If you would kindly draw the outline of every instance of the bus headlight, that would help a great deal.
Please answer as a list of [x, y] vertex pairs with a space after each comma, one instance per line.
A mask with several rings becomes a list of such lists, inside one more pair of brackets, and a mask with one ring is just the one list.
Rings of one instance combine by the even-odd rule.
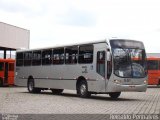
[[144, 80], [144, 84], [147, 84], [147, 80]]
[[114, 80], [114, 83], [119, 84], [121, 83], [121, 80]]

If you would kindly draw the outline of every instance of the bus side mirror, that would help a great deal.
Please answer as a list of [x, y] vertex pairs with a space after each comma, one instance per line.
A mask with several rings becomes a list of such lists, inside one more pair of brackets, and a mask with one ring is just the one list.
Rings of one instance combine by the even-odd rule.
[[111, 55], [110, 51], [107, 51], [107, 61], [111, 61]]

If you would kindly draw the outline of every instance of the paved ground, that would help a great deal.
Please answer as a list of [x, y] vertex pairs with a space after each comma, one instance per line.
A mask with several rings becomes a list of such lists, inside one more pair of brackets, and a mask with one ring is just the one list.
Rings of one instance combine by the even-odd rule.
[[122, 93], [119, 99], [115, 100], [111, 100], [109, 96], [107, 95], [93, 95], [91, 98], [87, 99], [80, 98], [72, 91], [66, 91], [61, 95], [53, 95], [50, 91], [44, 92], [40, 94], [29, 94], [26, 88], [16, 87], [2, 87], [4, 88], [0, 88], [0, 113], [21, 114], [27, 114], [31, 113], [46, 114], [50, 113], [59, 114], [88, 114], [86, 113], [93, 114], [160, 114], [160, 88], [148, 88], [147, 92], [126, 92]]

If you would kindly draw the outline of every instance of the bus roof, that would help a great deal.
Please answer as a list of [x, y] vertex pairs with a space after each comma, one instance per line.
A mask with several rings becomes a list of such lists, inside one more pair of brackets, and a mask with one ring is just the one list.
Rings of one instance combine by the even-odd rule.
[[147, 58], [160, 58], [160, 53], [147, 53]]
[[106, 40], [100, 40], [98, 41], [88, 42], [73, 44], [68, 45], [64, 45], [49, 47], [45, 47], [39, 48], [29, 49], [17, 50], [17, 52], [22, 52], [25, 51], [23, 52], [27, 51], [38, 50], [42, 50], [56, 48], [60, 48], [65, 47], [76, 46], [80, 45], [93, 44], [103, 43], [107, 43], [108, 44]]
[[[94, 41], [90, 42], [92, 41], [86, 42], [73, 44], [67, 45], [53, 46], [47, 47], [37, 48], [29, 49], [25, 49], [17, 50], [17, 52], [24, 52], [36, 50], [43, 50], [47, 49], [60, 48], [65, 47], [76, 46], [81, 45], [94, 44], [103, 43], [107, 43], [107, 45], [109, 45], [107, 41], [107, 40], [108, 39], [103, 39], [105, 40], [100, 40]], [[129, 39], [115, 38], [109, 38], [108, 40], [127, 40], [138, 42], [141, 42], [139, 41]]]
[[147, 60], [160, 60], [160, 58], [159, 57], [155, 58], [157, 57], [148, 57]]
[[147, 60], [160, 60], [160, 53], [147, 53]]

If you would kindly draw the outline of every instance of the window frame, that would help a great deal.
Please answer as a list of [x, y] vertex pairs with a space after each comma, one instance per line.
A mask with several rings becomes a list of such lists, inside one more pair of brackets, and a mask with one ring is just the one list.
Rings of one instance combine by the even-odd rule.
[[[67, 47], [65, 48], [65, 64], [69, 65], [68, 64], [77, 64], [78, 63], [78, 54], [79, 52], [78, 52], [79, 47], [78, 46], [71, 46], [71, 47]], [[66, 53], [68, 53], [68, 62], [66, 58], [67, 56], [66, 56]], [[70, 51], [69, 52], [66, 52], [67, 51], [67, 49], [69, 50], [70, 49]], [[74, 55], [74, 60], [73, 60], [73, 55]], [[76, 51], [75, 53], [73, 52], [72, 51]], [[70, 51], [71, 51], [71, 54], [70, 54]], [[75, 49], [75, 50], [72, 50]], [[70, 59], [70, 58], [72, 58]], [[73, 61], [75, 61], [73, 62]]]
[[[54, 48], [52, 53], [52, 63], [53, 65], [62, 65], [62, 64], [65, 64], [65, 50], [64, 47], [61, 47], [61, 48]], [[55, 56], [57, 57], [57, 59], [59, 59], [59, 60], [55, 60]], [[60, 52], [58, 50], [60, 50]], [[61, 59], [63, 57], [63, 59]], [[54, 63], [55, 61], [56, 63]], [[63, 50], [61, 51], [61, 50]], [[54, 55], [56, 55], [54, 56]], [[56, 52], [55, 51], [56, 51]], [[55, 52], [55, 53], [54, 52]]]
[[[159, 60], [147, 60], [147, 68], [148, 70], [158, 70], [160, 69], [159, 66]], [[154, 62], [154, 66], [155, 65], [155, 61], [157, 66], [156, 65], [156, 69], [155, 68], [153, 69], [153, 67], [152, 67], [152, 69], [149, 69], [149, 62], [150, 61]], [[152, 66], [153, 66], [153, 64], [152, 62], [152, 65], [150, 63], [150, 66]]]
[[[41, 57], [42, 60], [42, 65], [51, 65], [52, 63], [52, 59], [53, 49], [46, 49], [42, 50], [42, 56], [41, 54], [42, 58]], [[49, 54], [45, 54], [45, 53], [49, 53]], [[46, 58], [45, 55], [47, 55], [47, 56]], [[48, 58], [49, 55], [51, 56], [49, 57]]]
[[[102, 50], [101, 51], [97, 51], [96, 64], [96, 72], [100, 75], [105, 78], [106, 76], [106, 51]], [[101, 74], [100, 68], [101, 66], [100, 65], [102, 64], [97, 61], [104, 62], [103, 65], [104, 63], [104, 75]], [[101, 55], [97, 55], [99, 54], [101, 54], [99, 53], [103, 53], [103, 59], [101, 60], [97, 58]], [[99, 68], [98, 66], [99, 64]]]
[[[23, 52], [23, 64], [24, 66], [32, 66], [32, 56], [33, 56], [33, 54], [32, 51]], [[28, 56], [28, 58], [24, 58], [26, 57], [25, 54], [28, 54], [27, 56]], [[29, 55], [29, 54], [31, 54]], [[27, 64], [26, 63], [27, 63]], [[29, 63], [29, 64], [28, 64]]]
[[[92, 64], [94, 60], [94, 45], [92, 44], [87, 44], [85, 45], [80, 45], [79, 48], [78, 52], [79, 50], [78, 55], [78, 63], [81, 64]], [[91, 59], [90, 57], [91, 60], [88, 62], [86, 62], [87, 60], [84, 61], [85, 57], [81, 58], [79, 57], [87, 55], [86, 53], [88, 53], [88, 52], [85, 51], [85, 52], [81, 50], [80, 51], [81, 47], [82, 47], [86, 48], [84, 47], [88, 48], [89, 46], [93, 48], [90, 49], [92, 49], [91, 53], [89, 52], [88, 56], [89, 55], [91, 55]], [[84, 59], [82, 60], [79, 59]], [[81, 54], [81, 52], [82, 52], [82, 53]], [[84, 52], [84, 53], [83, 54], [83, 52]], [[82, 63], [82, 61], [83, 61], [83, 62]]]
[[[41, 66], [42, 64], [42, 50], [36, 50], [32, 52], [32, 66]], [[38, 56], [37, 52], [38, 53], [39, 51], [40, 55], [39, 53], [40, 56]], [[35, 55], [36, 53], [37, 55]]]
[[[24, 52], [17, 52], [16, 55], [16, 66], [21, 67], [19, 66], [24, 66]], [[19, 58], [18, 54], [22, 54], [22, 58]], [[20, 61], [21, 64], [19, 64]]]

